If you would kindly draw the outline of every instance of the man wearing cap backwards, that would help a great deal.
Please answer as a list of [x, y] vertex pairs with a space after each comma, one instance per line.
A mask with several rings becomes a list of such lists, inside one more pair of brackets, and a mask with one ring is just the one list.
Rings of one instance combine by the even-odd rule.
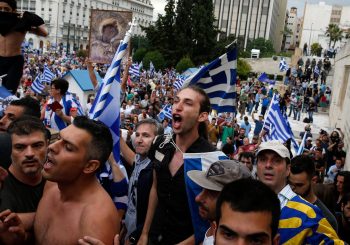
[[203, 188], [202, 192], [197, 195], [195, 199], [199, 207], [199, 214], [201, 218], [210, 222], [211, 226], [207, 231], [204, 238], [203, 245], [210, 245], [214, 243], [215, 224], [214, 222], [216, 218], [215, 211], [216, 213], [216, 205], [217, 199], [221, 191], [225, 185], [233, 181], [243, 178], [252, 178], [249, 170], [246, 166], [235, 160], [224, 160], [222, 161], [218, 161], [212, 164], [207, 171], [192, 170], [187, 173], [190, 179]]
[[280, 201], [281, 209], [281, 214], [279, 226], [280, 244], [312, 244], [329, 243], [344, 244], [339, 239], [336, 233], [327, 220], [323, 216], [321, 210], [317, 207], [309, 203], [293, 192], [287, 181], [287, 179], [290, 173], [290, 154], [288, 150], [283, 144], [278, 141], [271, 141], [267, 142], [263, 142], [258, 149], [257, 156], [257, 171], [258, 177], [262, 182], [268, 186], [277, 194]]

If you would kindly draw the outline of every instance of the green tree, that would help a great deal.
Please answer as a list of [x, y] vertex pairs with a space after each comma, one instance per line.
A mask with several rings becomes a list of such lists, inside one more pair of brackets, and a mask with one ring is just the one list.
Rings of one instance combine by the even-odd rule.
[[84, 58], [85, 58], [89, 55], [88, 54], [87, 50], [78, 50], [76, 55], [79, 57]]
[[151, 51], [146, 53], [142, 61], [145, 69], [149, 69], [150, 62], [151, 60], [156, 70], [163, 69], [164, 69], [165, 61], [163, 55], [157, 50], [155, 51]]
[[214, 51], [213, 47], [215, 47], [217, 33], [216, 29], [213, 24], [215, 20], [213, 10], [213, 0], [194, 0], [192, 12], [193, 34], [193, 40], [195, 43], [193, 53], [193, 59], [196, 64], [201, 64], [208, 60], [213, 58]]
[[321, 56], [322, 48], [322, 46], [318, 43], [313, 43], [311, 46], [311, 55]]
[[141, 48], [137, 49], [133, 55], [133, 61], [139, 62], [143, 60], [144, 57], [147, 52], [148, 51], [144, 48]]
[[136, 50], [142, 48], [149, 49], [149, 42], [147, 38], [143, 36], [139, 35], [136, 35], [131, 37], [131, 46], [133, 50]]
[[188, 56], [192, 57], [193, 47], [192, 25], [193, 25], [191, 16], [192, 14], [193, 0], [178, 0], [176, 9], [176, 13], [175, 36], [175, 44], [177, 47], [177, 57], [183, 57]]
[[251, 41], [249, 39], [249, 42], [247, 44], [247, 51], [251, 52], [249, 51], [252, 49], [259, 49], [260, 51], [260, 57], [268, 57], [273, 55], [274, 54], [274, 50], [273, 45], [271, 40], [266, 40], [263, 38], [258, 38]]
[[194, 65], [191, 59], [188, 56], [183, 58], [177, 63], [176, 67], [176, 71], [180, 73], [181, 73], [188, 69], [189, 68], [194, 67]]
[[333, 42], [333, 49], [337, 41], [341, 41], [341, 40], [343, 37], [343, 32], [339, 27], [338, 25], [334, 24], [329, 24], [327, 28], [325, 33], [329, 38], [329, 47], [331, 47], [331, 43]]
[[240, 78], [244, 80], [248, 78], [248, 76], [252, 69], [248, 62], [244, 60], [239, 58], [237, 62], [237, 74]]

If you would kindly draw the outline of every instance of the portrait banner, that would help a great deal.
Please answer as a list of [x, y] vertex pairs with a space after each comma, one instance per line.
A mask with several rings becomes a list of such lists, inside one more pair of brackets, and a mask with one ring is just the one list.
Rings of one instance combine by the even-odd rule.
[[91, 12], [90, 30], [89, 45], [89, 57], [92, 62], [97, 63], [110, 64], [119, 45], [121, 40], [123, 39], [128, 29], [128, 23], [132, 21], [132, 12], [128, 11], [123, 11], [101, 10], [92, 9]]

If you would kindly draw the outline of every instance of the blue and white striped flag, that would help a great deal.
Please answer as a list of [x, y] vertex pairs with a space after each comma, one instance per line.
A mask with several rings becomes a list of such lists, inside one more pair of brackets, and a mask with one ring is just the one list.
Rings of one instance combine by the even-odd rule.
[[209, 222], [202, 219], [199, 215], [198, 209], [198, 205], [195, 201], [195, 197], [204, 189], [195, 183], [188, 177], [187, 172], [192, 170], [196, 170], [207, 171], [211, 164], [219, 160], [224, 160], [229, 158], [221, 151], [213, 151], [215, 152], [197, 153], [184, 153], [183, 156], [184, 161], [185, 181], [187, 194], [192, 220], [192, 222], [194, 229], [196, 244], [198, 244], [203, 241], [203, 238], [205, 233], [209, 227]]
[[316, 65], [314, 69], [314, 76], [317, 76], [317, 78], [320, 74], [320, 70], [318, 66]]
[[279, 103], [279, 102], [275, 93], [271, 101], [270, 107], [267, 113], [263, 128], [264, 129], [266, 133], [263, 137], [262, 140], [264, 141], [277, 140], [281, 142], [281, 143], [285, 143], [288, 139], [291, 139], [294, 147], [296, 151], [298, 150], [299, 146], [295, 140], [293, 133], [287, 120], [282, 114], [280, 110]]
[[279, 68], [281, 72], [289, 70], [287, 69], [289, 68], [287, 63], [284, 58], [281, 58], [281, 60], [279, 64]]
[[176, 78], [175, 82], [174, 82], [173, 86], [175, 89], [177, 91], [181, 89], [183, 85], [185, 80], [183, 76], [182, 75], [178, 75]]
[[155, 68], [151, 60], [150, 62], [150, 73], [151, 77], [153, 77], [155, 73]]
[[233, 49], [213, 61], [209, 64], [199, 69], [196, 73], [185, 80], [183, 87], [190, 85], [196, 85], [200, 87], [205, 90], [208, 95], [210, 99], [212, 109], [216, 110], [218, 113], [225, 112], [236, 112], [236, 92], [237, 60], [237, 48], [233, 48]]
[[169, 104], [168, 104], [164, 106], [162, 110], [158, 115], [158, 118], [161, 123], [165, 118], [167, 118], [171, 120], [172, 118], [172, 106]]
[[304, 135], [302, 141], [299, 146], [297, 153], [297, 155], [301, 155], [304, 151], [306, 139], [307, 133], [304, 133]]
[[120, 44], [116, 52], [111, 64], [108, 69], [106, 74], [100, 87], [93, 105], [90, 110], [89, 114], [90, 118], [101, 121], [102, 122], [109, 127], [113, 138], [113, 154], [115, 159], [117, 163], [120, 163], [120, 143], [119, 145], [120, 135], [119, 129], [120, 121], [120, 113], [121, 81], [120, 76], [122, 59], [126, 53], [127, 47], [132, 34], [132, 30], [135, 25], [135, 19], [130, 27], [129, 31], [127, 31], [123, 41]]
[[85, 114], [81, 104], [79, 100], [76, 96], [69, 92], [67, 92], [66, 95], [66, 99], [67, 101], [70, 100], [74, 102], [76, 104], [77, 108], [78, 115], [83, 115]]
[[43, 91], [45, 87], [45, 84], [41, 82], [39, 74], [32, 83], [30, 88], [31, 88], [32, 91], [38, 94], [41, 94]]
[[47, 67], [49, 66], [45, 65], [44, 68], [43, 72], [41, 76], [41, 82], [44, 83], [51, 83], [51, 81], [55, 78], [55, 74], [51, 72], [51, 70]]
[[140, 77], [140, 69], [138, 64], [136, 62], [134, 65], [133, 63], [129, 69], [129, 74], [137, 77]]

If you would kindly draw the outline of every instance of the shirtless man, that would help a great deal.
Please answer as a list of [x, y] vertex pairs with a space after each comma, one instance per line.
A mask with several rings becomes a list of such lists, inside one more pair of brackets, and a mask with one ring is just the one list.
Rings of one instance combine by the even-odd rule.
[[79, 239], [86, 235], [95, 237], [103, 242], [107, 245], [113, 243], [114, 236], [119, 231], [120, 219], [116, 219], [117, 215], [117, 210], [114, 205], [112, 200], [99, 183], [95, 175], [101, 164], [107, 161], [112, 149], [112, 137], [108, 128], [101, 123], [82, 117], [76, 117], [72, 124], [60, 132], [59, 140], [49, 146], [47, 162], [43, 166], [43, 176], [49, 181], [57, 182], [47, 186], [38, 207], [34, 223], [34, 229], [36, 244], [77, 244]]
[[23, 73], [23, 68], [24, 60], [21, 54], [21, 45], [24, 40], [25, 36], [28, 31], [34, 34], [45, 37], [48, 35], [44, 22], [39, 16], [28, 12], [23, 13], [22, 17], [16, 13], [17, 4], [15, 0], [0, 0], [0, 71], [0, 75], [8, 74], [2, 79], [2, 85], [14, 94], [16, 91]]

